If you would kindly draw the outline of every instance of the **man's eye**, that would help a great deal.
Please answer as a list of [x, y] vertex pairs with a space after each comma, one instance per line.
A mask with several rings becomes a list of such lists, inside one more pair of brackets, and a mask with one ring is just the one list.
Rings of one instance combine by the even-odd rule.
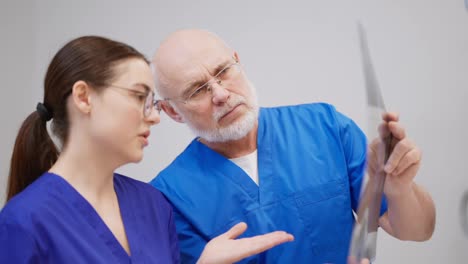
[[199, 97], [200, 96], [206, 93], [208, 85], [203, 85], [205, 86], [200, 87], [193, 92], [190, 97], [191, 98]]
[[229, 68], [226, 68], [224, 69], [217, 74], [218, 78], [222, 78], [221, 79], [227, 76], [228, 74]]
[[234, 67], [230, 66], [226, 68], [219, 72], [217, 76], [218, 76], [219, 79], [228, 79], [230, 76], [232, 72], [232, 68]]

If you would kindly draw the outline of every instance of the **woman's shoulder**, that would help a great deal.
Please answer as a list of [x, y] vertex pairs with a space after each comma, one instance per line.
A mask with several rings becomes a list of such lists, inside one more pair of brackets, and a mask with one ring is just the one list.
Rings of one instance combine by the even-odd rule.
[[[127, 204], [126, 208], [132, 208], [139, 207], [137, 214], [148, 216], [153, 215], [158, 218], [164, 218], [164, 216], [169, 217], [172, 211], [172, 207], [168, 201], [162, 193], [154, 187], [147, 183], [119, 174], [114, 174], [114, 184], [116, 191], [122, 200], [121, 201]], [[158, 213], [155, 214], [156, 210]]]
[[149, 184], [146, 183], [141, 181], [127, 176], [122, 174], [116, 173], [114, 173], [114, 185], [123, 186], [121, 187], [129, 188], [133, 188], [137, 190], [140, 190], [151, 189], [149, 185]]
[[56, 189], [57, 179], [52, 175], [48, 173], [45, 173], [25, 189], [13, 197], [8, 201], [0, 212], [0, 225], [7, 224], [16, 224], [28, 227], [31, 219], [40, 219], [41, 213], [49, 207], [50, 198], [52, 194], [51, 192]]
[[132, 194], [142, 196], [150, 196], [157, 199], [165, 199], [161, 192], [151, 185], [149, 184], [132, 178], [121, 174], [115, 173], [114, 176], [114, 182], [115, 186], [121, 190], [126, 192], [128, 194]]

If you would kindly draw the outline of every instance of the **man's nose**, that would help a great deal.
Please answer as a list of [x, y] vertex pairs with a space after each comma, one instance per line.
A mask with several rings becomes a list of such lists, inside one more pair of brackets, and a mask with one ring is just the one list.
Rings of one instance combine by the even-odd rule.
[[220, 80], [216, 80], [212, 83], [211, 84], [212, 100], [214, 104], [218, 104], [225, 103], [228, 99], [230, 95], [230, 92], [222, 85], [222, 81]]

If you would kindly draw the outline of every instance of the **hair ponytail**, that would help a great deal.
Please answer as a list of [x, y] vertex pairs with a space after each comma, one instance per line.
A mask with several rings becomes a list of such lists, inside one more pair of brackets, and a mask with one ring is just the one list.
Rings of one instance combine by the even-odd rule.
[[90, 84], [97, 90], [104, 88], [109, 81], [116, 77], [117, 73], [113, 67], [120, 61], [131, 58], [141, 59], [148, 63], [145, 57], [132, 47], [120, 42], [97, 36], [84, 36], [70, 41], [55, 54], [48, 68], [44, 82], [44, 92], [43, 103], [38, 104], [35, 112], [29, 115], [22, 125], [17, 136], [11, 160], [7, 193], [7, 201], [23, 190], [45, 172], [51, 168], [58, 158], [59, 152], [48, 133], [46, 123], [52, 118], [51, 130], [63, 146], [67, 145], [69, 135], [70, 123], [67, 111], [67, 98], [72, 92], [73, 85], [78, 81], [84, 81]]
[[46, 123], [36, 110], [29, 115], [23, 123], [18, 133], [15, 143], [11, 160], [8, 183], [7, 196], [7, 202], [15, 195], [23, 190], [51, 167], [57, 159], [59, 153], [48, 133]]

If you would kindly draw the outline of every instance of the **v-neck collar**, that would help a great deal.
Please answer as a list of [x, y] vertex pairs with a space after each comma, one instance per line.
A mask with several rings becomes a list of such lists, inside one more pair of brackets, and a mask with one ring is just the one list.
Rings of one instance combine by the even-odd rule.
[[[128, 254], [106, 224], [88, 201], [71, 185], [62, 177], [56, 174], [48, 172], [51, 177], [55, 177], [59, 179], [60, 188], [53, 188], [64, 195], [61, 197], [68, 200], [83, 216], [91, 227], [95, 229], [97, 235], [105, 244], [116, 258], [118, 260], [123, 260], [127, 263], [131, 261], [132, 256]], [[131, 254], [133, 253], [131, 245], [133, 245], [134, 231], [129, 223], [133, 223], [132, 219], [133, 215], [124, 197], [124, 194], [119, 187], [117, 176], [119, 175], [114, 174], [114, 187], [117, 197], [124, 228], [126, 233]]]
[[233, 162], [228, 159], [197, 140], [192, 141], [192, 147], [194, 147], [194, 152], [198, 156], [203, 160], [202, 164], [204, 171], [210, 171], [210, 173], [215, 173], [214, 178], [221, 174], [223, 176], [228, 180], [239, 186], [241, 188], [249, 195], [250, 199], [254, 201], [258, 201], [258, 190], [259, 188], [255, 182], [238, 166]]
[[266, 131], [262, 107], [259, 112], [257, 137], [258, 169], [259, 184], [257, 185], [245, 172], [245, 171], [227, 158], [213, 150], [198, 140], [198, 138], [192, 142], [196, 155], [203, 159], [204, 169], [211, 171], [215, 170], [217, 174], [221, 174], [244, 190], [249, 196], [251, 200], [259, 204], [262, 203], [268, 203], [271, 198], [271, 189], [275, 186], [273, 177], [272, 164], [272, 152], [271, 135]]

